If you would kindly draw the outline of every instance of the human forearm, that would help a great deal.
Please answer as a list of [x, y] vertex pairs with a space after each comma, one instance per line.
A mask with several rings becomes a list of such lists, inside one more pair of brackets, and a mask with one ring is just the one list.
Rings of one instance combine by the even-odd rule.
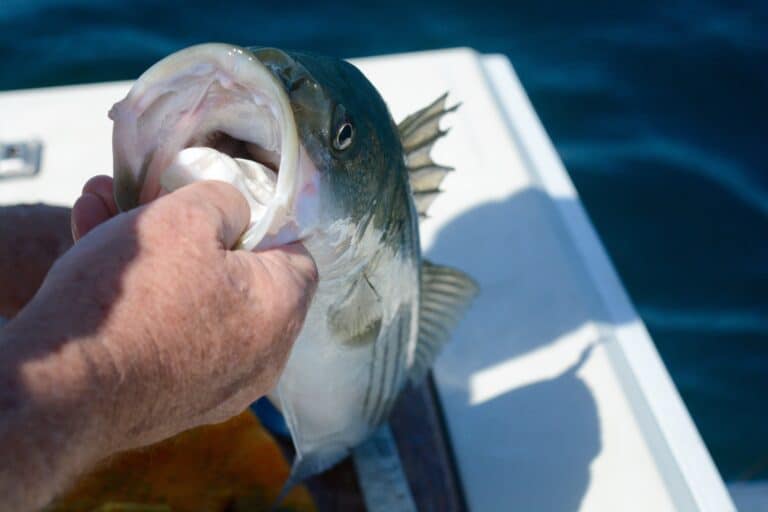
[[35, 510], [44, 505], [74, 477], [102, 457], [109, 441], [105, 436], [103, 417], [99, 412], [106, 400], [93, 393], [97, 383], [82, 349], [84, 340], [51, 339], [51, 319], [41, 315], [33, 305], [0, 331], [0, 381], [0, 494], [0, 510], [18, 511]]

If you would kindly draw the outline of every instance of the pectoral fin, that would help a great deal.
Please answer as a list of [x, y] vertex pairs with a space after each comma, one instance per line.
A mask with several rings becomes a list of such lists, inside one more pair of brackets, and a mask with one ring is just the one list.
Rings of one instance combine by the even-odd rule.
[[336, 334], [338, 339], [342, 340], [346, 344], [358, 346], [374, 342], [378, 336], [381, 328], [382, 318], [382, 309], [381, 298], [364, 272], [360, 277], [341, 300], [329, 309], [328, 323]]
[[415, 384], [425, 376], [443, 345], [449, 338], [451, 332], [478, 291], [478, 287], [474, 280], [462, 272], [449, 267], [437, 265], [424, 260], [422, 266], [419, 324], [419, 330], [414, 363], [409, 374], [410, 381]]

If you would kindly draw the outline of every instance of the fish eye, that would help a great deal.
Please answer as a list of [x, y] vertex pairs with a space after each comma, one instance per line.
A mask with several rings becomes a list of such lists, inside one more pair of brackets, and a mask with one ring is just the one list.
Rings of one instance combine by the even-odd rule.
[[348, 148], [351, 144], [353, 139], [354, 133], [354, 129], [351, 123], [345, 122], [340, 126], [338, 130], [335, 138], [333, 142], [334, 148], [341, 151]]

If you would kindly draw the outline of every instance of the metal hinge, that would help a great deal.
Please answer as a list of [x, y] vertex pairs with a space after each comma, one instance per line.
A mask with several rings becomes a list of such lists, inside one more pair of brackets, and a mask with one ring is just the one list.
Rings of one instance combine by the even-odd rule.
[[43, 143], [38, 140], [31, 140], [18, 142], [8, 143], [0, 142], [0, 179], [4, 179], [26, 177], [32, 177], [39, 173], [41, 167]]

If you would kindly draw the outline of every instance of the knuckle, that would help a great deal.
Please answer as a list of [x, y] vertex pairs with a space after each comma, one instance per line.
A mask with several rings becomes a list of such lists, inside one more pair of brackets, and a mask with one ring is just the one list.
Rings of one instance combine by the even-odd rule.
[[216, 232], [215, 217], [217, 214], [217, 210], [202, 198], [183, 196], [167, 204], [167, 210], [166, 214], [169, 220], [168, 227], [176, 233], [186, 237], [196, 239], [199, 237], [207, 238]]
[[175, 206], [177, 215], [184, 225], [184, 227], [204, 227], [210, 223], [210, 208], [208, 204], [201, 200], [193, 200], [198, 198], [181, 197]]

